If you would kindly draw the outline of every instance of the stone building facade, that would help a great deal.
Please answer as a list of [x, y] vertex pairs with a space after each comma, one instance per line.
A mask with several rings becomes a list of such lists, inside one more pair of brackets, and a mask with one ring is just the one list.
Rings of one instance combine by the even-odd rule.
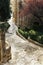
[[[38, 19], [36, 22], [36, 20], [32, 22], [30, 21], [32, 17], [32, 14], [27, 14], [28, 10], [28, 6], [29, 6], [28, 2], [31, 2], [35, 4], [34, 1], [35, 1], [35, 2], [39, 0], [31, 0], [32, 1], [28, 0], [11, 0], [14, 2], [11, 2], [12, 4], [13, 18], [13, 20], [14, 20], [16, 25], [19, 27], [20, 26], [22, 28], [26, 27], [30, 28], [32, 26], [30, 25], [37, 24], [39, 25], [42, 24]], [[26, 9], [24, 8], [27, 8], [27, 12], [25, 11]], [[41, 0], [38, 1], [42, 2], [41, 1]], [[22, 15], [20, 15], [21, 12]]]
[[3, 63], [9, 61], [11, 58], [11, 48], [5, 41], [5, 32], [2, 31], [2, 29], [0, 29], [0, 63]]
[[[28, 22], [28, 15], [25, 16], [21, 18], [19, 14], [23, 9], [26, 5], [27, 4], [23, 1], [25, 0], [11, 0], [11, 4], [13, 16], [13, 19], [16, 25], [19, 27], [19, 26], [23, 28], [29, 26], [31, 24], [29, 23]], [[21, 8], [20, 9], [20, 7], [21, 7]], [[23, 14], [24, 14], [24, 13], [23, 12]]]

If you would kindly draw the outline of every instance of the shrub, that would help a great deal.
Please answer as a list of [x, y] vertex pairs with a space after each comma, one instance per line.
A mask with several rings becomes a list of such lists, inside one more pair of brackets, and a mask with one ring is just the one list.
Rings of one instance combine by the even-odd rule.
[[7, 21], [10, 19], [11, 15], [11, 9], [10, 4], [10, 0], [0, 0], [0, 22], [4, 22], [1, 24], [0, 23], [0, 27], [3, 31], [5, 28], [5, 32], [6, 32], [10, 25], [9, 25]]
[[29, 32], [24, 31], [20, 29], [18, 29], [19, 33], [23, 35], [27, 40], [28, 36], [32, 39], [42, 44], [43, 44], [43, 35], [38, 32], [34, 30], [30, 30]]
[[43, 45], [43, 34], [41, 37], [41, 42]]
[[36, 41], [42, 44], [43, 44], [43, 35], [41, 36], [42, 35], [38, 36], [37, 35]]
[[26, 31], [30, 31], [29, 30], [26, 26], [24, 30]]
[[36, 40], [37, 42], [41, 42], [41, 35], [37, 36]]
[[11, 17], [10, 13], [11, 11], [10, 4], [10, 0], [0, 0], [0, 20], [1, 22], [5, 22]]
[[27, 40], [28, 36], [28, 32], [24, 32], [24, 36]]
[[28, 36], [28, 32], [23, 31], [23, 30], [20, 29], [18, 30], [20, 34], [22, 34], [27, 40]]
[[30, 38], [36, 41], [37, 36], [37, 32], [33, 30], [30, 30], [29, 33]]
[[18, 29], [18, 30], [20, 34], [24, 35], [24, 32], [20, 29]]
[[32, 30], [30, 30], [29, 33], [31, 35], [36, 35], [36, 31]]

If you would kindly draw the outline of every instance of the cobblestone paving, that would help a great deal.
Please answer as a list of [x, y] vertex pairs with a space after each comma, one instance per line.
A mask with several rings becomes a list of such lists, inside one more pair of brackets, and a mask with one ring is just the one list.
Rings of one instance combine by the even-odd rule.
[[11, 46], [11, 49], [12, 59], [8, 62], [2, 65], [43, 65], [43, 48], [42, 48], [31, 43], [27, 41], [22, 39], [18, 36], [15, 34], [11, 35], [8, 35], [7, 39], [6, 37], [7, 43], [8, 41]]

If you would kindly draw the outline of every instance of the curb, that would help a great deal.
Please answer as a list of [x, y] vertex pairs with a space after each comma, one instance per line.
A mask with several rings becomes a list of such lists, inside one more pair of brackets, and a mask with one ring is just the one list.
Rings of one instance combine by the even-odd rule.
[[43, 44], [37, 42], [31, 39], [27, 39], [22, 36], [19, 32], [16, 32], [16, 34], [24, 40], [26, 40], [32, 43], [41, 47], [43, 47]]
[[31, 39], [28, 39], [28, 41], [34, 43], [34, 44], [39, 46], [42, 47], [43, 47], [43, 44], [37, 42]]
[[24, 40], [26, 40], [26, 38], [25, 38], [18, 32], [15, 33]]

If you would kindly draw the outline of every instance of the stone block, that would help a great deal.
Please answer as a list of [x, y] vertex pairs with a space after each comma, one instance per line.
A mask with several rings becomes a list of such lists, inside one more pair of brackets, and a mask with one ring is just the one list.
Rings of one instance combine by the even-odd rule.
[[10, 60], [11, 58], [11, 47], [6, 43], [5, 42], [5, 32], [0, 29], [0, 63], [4, 63]]

